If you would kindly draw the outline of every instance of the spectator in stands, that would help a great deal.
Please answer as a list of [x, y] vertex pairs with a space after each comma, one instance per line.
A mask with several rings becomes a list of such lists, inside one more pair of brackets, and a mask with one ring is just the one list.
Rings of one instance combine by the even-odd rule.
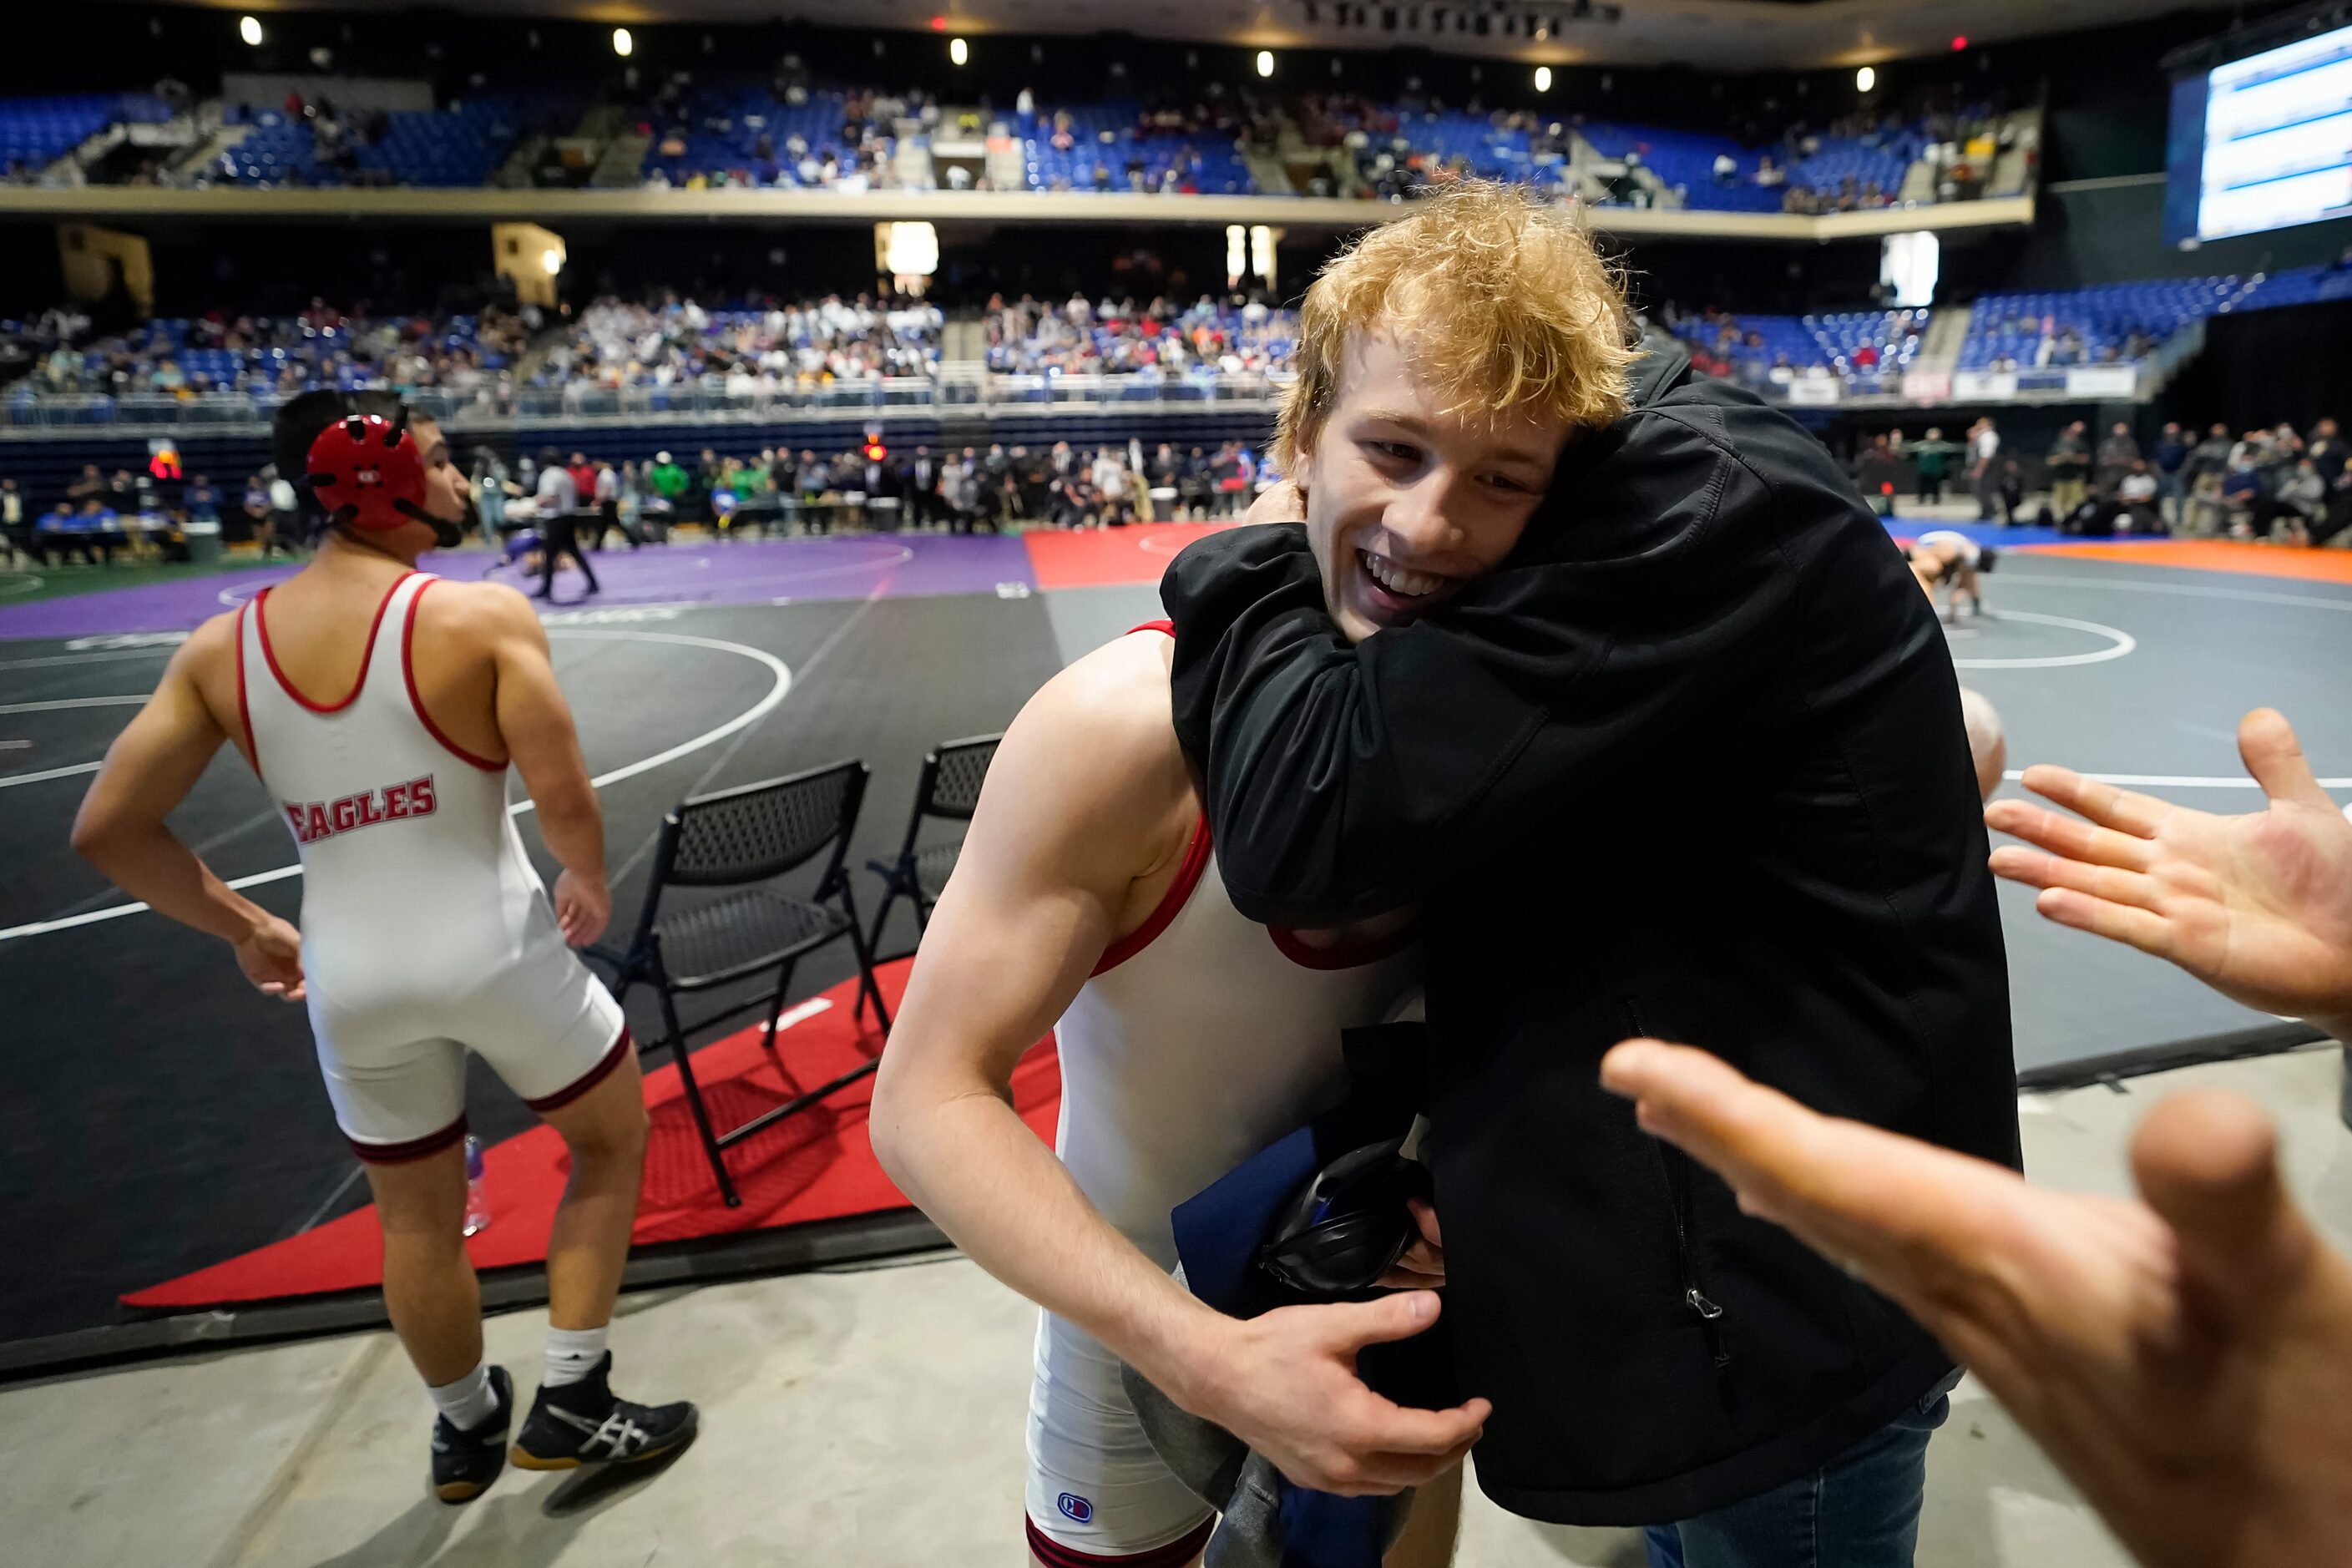
[[2097, 449], [2096, 481], [2102, 489], [2112, 492], [2142, 455], [2128, 423], [2118, 421], [2113, 425], [2107, 436], [2102, 439]]
[[2204, 437], [2192, 447], [2182, 470], [2187, 487], [2183, 528], [2193, 535], [2219, 532], [2226, 523], [2221, 499], [2222, 482], [2231, 467], [2232, 445], [2226, 425], [2215, 422]]
[[684, 510], [686, 497], [690, 488], [690, 479], [685, 470], [676, 463], [670, 452], [664, 450], [656, 453], [653, 466], [646, 476], [646, 488], [652, 496], [666, 503], [674, 516]]
[[922, 529], [930, 527], [939, 505], [940, 466], [927, 444], [919, 444], [911, 455], [902, 459], [899, 487], [908, 527]]
[[2328, 487], [2308, 455], [2297, 458], [2293, 467], [2283, 473], [2272, 492], [2254, 502], [2250, 523], [2253, 538], [2269, 539], [2276, 523], [2285, 523], [2285, 542], [2297, 545], [2309, 544], [2311, 526], [2319, 520], [2328, 500]]
[[2184, 471], [2191, 450], [2181, 426], [2176, 422], [2167, 422], [2150, 453], [2158, 486], [2160, 512], [2168, 528], [2183, 526]]
[[2116, 532], [2122, 510], [2112, 496], [2094, 486], [2084, 488], [2083, 498], [2072, 510], [2053, 517], [2054, 525], [2062, 533], [2090, 537], [2110, 537]]
[[598, 459], [593, 465], [593, 495], [595, 510], [595, 520], [591, 525], [595, 535], [591, 547], [602, 550], [609, 532], [618, 531], [633, 552], [642, 548], [644, 540], [634, 525], [633, 519], [625, 517], [623, 511], [624, 491], [621, 473], [609, 460]]
[[1857, 486], [1874, 511], [1883, 518], [1893, 517], [1895, 510], [1895, 493], [1897, 467], [1888, 434], [1881, 433], [1873, 436], [1857, 452], [1852, 470]]
[[2117, 480], [2114, 493], [2123, 513], [2122, 528], [2124, 531], [2137, 533], [2160, 533], [2166, 530], [2157, 503], [2160, 489], [2158, 477], [2144, 458], [2134, 458], [2128, 469]]
[[53, 510], [36, 525], [28, 542], [31, 552], [40, 564], [46, 567], [68, 559], [75, 549], [74, 531], [79, 510], [70, 500], [60, 500]]
[[2332, 489], [2352, 467], [2352, 443], [2347, 443], [2339, 432], [2336, 419], [2323, 416], [2315, 422], [2306, 449], [2317, 473]]
[[1923, 503], [1940, 503], [1952, 460], [1966, 450], [1962, 446], [1945, 440], [1940, 427], [1930, 426], [1922, 441], [1911, 445], [1909, 450], [1917, 476], [1916, 495]]
[[2085, 422], [2076, 419], [2063, 427], [2046, 454], [2045, 462], [2050, 479], [2053, 510], [2059, 518], [2069, 517], [2081, 506], [2089, 477], [2093, 453], [2087, 437]]
[[2025, 497], [2025, 476], [2022, 463], [2013, 455], [2004, 454], [1998, 460], [1998, 473], [1996, 489], [2004, 526], [2013, 526]]
[[85, 501], [75, 520], [77, 531], [73, 541], [87, 563], [110, 566], [117, 540], [122, 537], [122, 521], [126, 514], [94, 497]]
[[478, 524], [485, 543], [495, 549], [500, 545], [510, 478], [504, 463], [493, 447], [477, 447], [471, 468], [471, 486]]
[[14, 479], [0, 479], [0, 558], [14, 562], [30, 559], [29, 534], [25, 499]]
[[96, 464], [84, 464], [80, 473], [68, 486], [66, 492], [66, 499], [72, 504], [69, 510], [78, 511], [84, 501], [95, 498], [103, 498], [107, 489], [107, 483]]
[[2234, 537], [2252, 538], [2252, 519], [2267, 496], [2263, 478], [2252, 453], [2233, 454], [2228, 471], [2220, 482], [2218, 500], [2221, 511]]
[[183, 491], [182, 508], [188, 521], [196, 523], [208, 523], [217, 528], [220, 519], [221, 496], [205, 474], [196, 474]]

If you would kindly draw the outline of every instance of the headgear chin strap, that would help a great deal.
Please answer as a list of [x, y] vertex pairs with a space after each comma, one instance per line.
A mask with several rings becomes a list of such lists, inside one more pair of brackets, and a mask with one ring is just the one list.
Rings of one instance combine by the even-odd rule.
[[378, 415], [347, 414], [323, 428], [309, 447], [304, 482], [330, 524], [344, 525], [364, 531], [389, 531], [413, 521], [432, 527], [439, 548], [452, 548], [463, 541], [463, 524], [438, 518], [425, 509], [426, 475], [421, 450], [406, 428], [404, 412], [398, 423]]

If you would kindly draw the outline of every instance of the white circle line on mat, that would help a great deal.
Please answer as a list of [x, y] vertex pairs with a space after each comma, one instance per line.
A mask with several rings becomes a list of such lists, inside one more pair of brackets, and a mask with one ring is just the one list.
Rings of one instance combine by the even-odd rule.
[[139, 694], [47, 700], [0, 705], [0, 714], [37, 712], [96, 707], [144, 705], [151, 694]]
[[[774, 678], [770, 690], [747, 710], [702, 734], [657, 753], [591, 779], [596, 788], [629, 779], [704, 749], [759, 721], [782, 702], [790, 692], [793, 678], [789, 666], [772, 654], [741, 644], [684, 635], [629, 630], [579, 630], [551, 628], [550, 637], [648, 642], [713, 649], [747, 658], [767, 668]], [[147, 904], [134, 902], [110, 906], [70, 916], [0, 929], [0, 942], [49, 933], [121, 918], [147, 910]], [[233, 879], [226, 886], [239, 890], [301, 875], [299, 863]], [[509, 806], [510, 816], [520, 816], [535, 808], [526, 799]], [[77, 771], [96, 771], [96, 763]]]
[[1954, 668], [1963, 669], [2015, 668], [2048, 668], [2102, 663], [2126, 657], [2137, 649], [2137, 640], [2127, 633], [2104, 624], [2074, 618], [2003, 608], [1994, 614], [1998, 619], [2058, 626], [2107, 638], [2110, 646], [2078, 654], [2028, 657], [1954, 658]]
[[47, 656], [14, 660], [0, 660], [0, 669], [64, 667], [155, 657], [168, 657], [179, 645], [175, 642], [171, 645], [132, 649], [114, 649]]
[[2000, 585], [2026, 584], [2041, 586], [2084, 587], [2101, 590], [2212, 598], [2252, 603], [2275, 604], [2352, 613], [2352, 597], [2338, 598], [2218, 587], [2193, 584], [2163, 584], [2127, 579], [2110, 579], [2095, 576], [2050, 576], [2002, 572], [1991, 579]]
[[0, 789], [95, 773], [103, 764], [100, 762], [91, 762], [22, 773], [0, 776]]

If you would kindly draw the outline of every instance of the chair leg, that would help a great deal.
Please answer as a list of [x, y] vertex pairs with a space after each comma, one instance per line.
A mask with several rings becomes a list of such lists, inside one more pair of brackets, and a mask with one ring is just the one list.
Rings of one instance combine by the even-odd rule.
[[[885, 894], [877, 910], [866, 944], [867, 952], [878, 952], [882, 933], [892, 907], [901, 892], [901, 878], [911, 875], [911, 867], [904, 865], [885, 878]], [[853, 1008], [853, 1022], [861, 1022], [866, 1003], [866, 992], [862, 986]], [[919, 893], [911, 895], [919, 900]]]
[[861, 979], [861, 999], [870, 996], [886, 1040], [891, 1026], [891, 1019], [882, 998], [874, 969], [873, 951], [866, 942], [855, 903], [853, 891], [845, 879], [839, 889], [845, 911], [848, 918], [848, 931], [857, 955]]
[[762, 1047], [777, 1064], [781, 1074], [782, 1070], [781, 1060], [776, 1056], [774, 1037], [797, 961], [787, 959], [781, 964], [762, 1037]]
[[678, 1069], [681, 1085], [725, 1204], [730, 1208], [741, 1206], [741, 1200], [727, 1167], [692, 1067], [687, 1043], [664, 973], [656, 981], [667, 1038]]
[[[885, 880], [885, 893], [875, 916], [867, 940], [868, 950], [879, 952], [883, 935], [891, 910], [904, 890], [901, 879], [912, 877], [912, 868], [903, 866]], [[912, 895], [919, 907], [919, 893]]]

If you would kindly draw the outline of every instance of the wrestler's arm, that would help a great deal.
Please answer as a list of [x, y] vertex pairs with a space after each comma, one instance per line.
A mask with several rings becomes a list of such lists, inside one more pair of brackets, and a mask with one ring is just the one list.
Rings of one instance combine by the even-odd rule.
[[1149, 1374], [1171, 1373], [1171, 1351], [1213, 1312], [1180, 1288], [1095, 1209], [1051, 1150], [1021, 1121], [1010, 1100], [1016, 1062], [1061, 1016], [1118, 934], [1133, 886], [1181, 842], [1155, 829], [1174, 824], [1187, 787], [1181, 759], [1169, 742], [1163, 683], [1157, 710], [1127, 668], [1131, 650], [1115, 646], [1059, 674], [1022, 710], [994, 757], [954, 875], [932, 913], [885, 1055], [873, 1104], [873, 1147], [892, 1177], [982, 1268], [1119, 1352]]
[[226, 886], [171, 829], [165, 821], [194, 785], [228, 734], [201, 689], [201, 672], [234, 657], [235, 617], [223, 616], [205, 624], [175, 654], [156, 690], [113, 743], [82, 802], [72, 828], [72, 847], [115, 884], [162, 914], [232, 943], [248, 977], [267, 993], [294, 1000], [303, 995], [298, 936], [291, 925]]
[[572, 713], [555, 676], [546, 632], [526, 599], [510, 587], [485, 584], [444, 584], [425, 605], [448, 593], [467, 636], [483, 645], [491, 659], [495, 680], [494, 718], [499, 736], [535, 806], [541, 838], [562, 869], [551, 896], [566, 940], [576, 946], [595, 941], [610, 916], [601, 805], [583, 757]]
[[1011, 1104], [1013, 1067], [1065, 1011], [1119, 930], [1133, 887], [1181, 842], [1138, 852], [1185, 796], [1183, 763], [1171, 742], [1162, 677], [1157, 704], [1137, 701], [1129, 675], [1098, 654], [1055, 678], [1017, 718], [995, 756], [954, 875], [931, 917], [880, 1068], [870, 1121], [873, 1147], [887, 1173], [942, 1230], [992, 1276], [1101, 1341], [1181, 1405], [1234, 1430], [1295, 1479], [1328, 1489], [1390, 1492], [1443, 1471], [1476, 1431], [1485, 1413], [1404, 1411], [1370, 1393], [1351, 1373], [1357, 1344], [1416, 1332], [1435, 1316], [1433, 1295], [1416, 1291], [1368, 1306], [1291, 1309], [1244, 1323], [1223, 1317], [1192, 1297], [1108, 1223]]

